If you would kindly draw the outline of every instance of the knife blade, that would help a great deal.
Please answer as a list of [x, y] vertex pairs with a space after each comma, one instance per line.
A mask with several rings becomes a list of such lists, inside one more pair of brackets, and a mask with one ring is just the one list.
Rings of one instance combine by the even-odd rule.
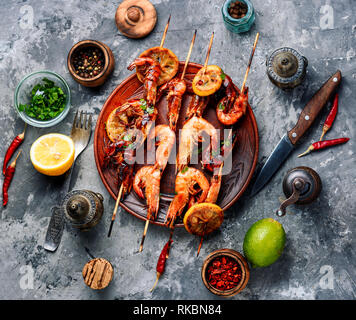
[[253, 196], [257, 194], [269, 181], [283, 163], [294, 149], [297, 143], [309, 128], [317, 117], [319, 113], [326, 104], [330, 97], [341, 82], [341, 73], [339, 69], [335, 74], [330, 77], [314, 95], [304, 108], [301, 113], [295, 126], [285, 134], [274, 149], [259, 173], [252, 188], [250, 195]]

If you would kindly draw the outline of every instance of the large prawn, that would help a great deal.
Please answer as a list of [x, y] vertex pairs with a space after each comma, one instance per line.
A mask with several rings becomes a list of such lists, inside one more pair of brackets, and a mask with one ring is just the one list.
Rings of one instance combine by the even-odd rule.
[[169, 125], [172, 130], [175, 131], [181, 107], [182, 99], [183, 96], [186, 91], [186, 83], [184, 79], [178, 78], [176, 77], [171, 80], [160, 87], [158, 92], [158, 96], [161, 96], [163, 92], [168, 91], [166, 98], [168, 102], [168, 115]]
[[179, 149], [179, 153], [177, 157], [177, 169], [180, 171], [189, 164], [194, 147], [198, 142], [202, 140], [202, 134], [205, 133], [210, 137], [210, 143], [203, 151], [203, 163], [210, 160], [213, 156], [218, 154], [219, 142], [219, 136], [217, 131], [213, 125], [203, 118], [194, 116], [186, 122], [181, 131], [180, 138]]
[[161, 73], [161, 67], [159, 63], [153, 59], [148, 57], [144, 57], [142, 58], [137, 58], [128, 66], [128, 70], [132, 71], [135, 67], [141, 70], [144, 75], [144, 82], [145, 96], [150, 108], [154, 108], [156, 102], [157, 88], [157, 84], [159, 77]]
[[[248, 87], [245, 87], [243, 91], [239, 94], [237, 98], [232, 99], [227, 97], [227, 96], [222, 99], [218, 104], [216, 110], [217, 117], [222, 124], [227, 125], [232, 125], [236, 123], [243, 115], [245, 115], [248, 103]], [[230, 105], [233, 101], [232, 106]]]
[[[160, 182], [162, 174], [166, 166], [172, 149], [175, 143], [175, 133], [166, 125], [157, 125], [153, 131], [153, 135], [150, 134], [149, 139], [156, 137], [157, 139], [156, 160], [154, 165], [144, 166], [135, 175], [133, 186], [135, 191], [139, 197], [146, 198], [148, 208], [147, 217], [148, 220], [157, 218], [158, 208], [159, 210], [160, 188]], [[142, 188], [145, 188], [145, 195], [143, 192]]]
[[[133, 186], [135, 191], [139, 197], [143, 198], [146, 197], [147, 207], [147, 219], [139, 250], [142, 251], [147, 230], [150, 220], [156, 219], [159, 210], [160, 194], [160, 183], [163, 172], [166, 166], [172, 149], [175, 144], [175, 133], [170, 129], [168, 125], [160, 125], [155, 127], [152, 139], [156, 136], [157, 140], [156, 160], [154, 166], [144, 166], [136, 173]], [[144, 196], [142, 189], [145, 188], [145, 194]]]
[[[198, 196], [197, 202], [199, 203], [204, 202], [207, 196], [210, 187], [209, 182], [205, 176], [200, 170], [190, 167], [184, 167], [184, 169], [178, 172], [175, 182], [175, 196], [170, 205], [166, 215], [165, 224], [171, 228], [172, 228], [175, 222], [176, 218], [180, 216], [186, 206], [189, 202], [191, 196], [197, 196], [201, 192], [200, 196]], [[199, 189], [195, 189], [198, 184]]]

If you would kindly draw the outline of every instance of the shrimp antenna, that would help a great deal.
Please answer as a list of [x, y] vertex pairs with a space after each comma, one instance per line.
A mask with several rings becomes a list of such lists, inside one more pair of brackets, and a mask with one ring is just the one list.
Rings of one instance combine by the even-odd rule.
[[165, 40], [167, 32], [169, 27], [171, 16], [171, 14], [169, 17], [166, 25], [165, 28], [162, 38], [160, 46], [162, 49], [165, 41]]
[[119, 203], [120, 203], [122, 195], [123, 189], [123, 185], [124, 187], [123, 181], [120, 188], [118, 195], [115, 206], [113, 213], [109, 230], [108, 235], [109, 238], [111, 235], [112, 230], [114, 222], [115, 222], [116, 215]]
[[208, 49], [204, 65], [204, 73], [207, 66], [211, 50], [214, 36], [214, 31], [211, 36]]
[[249, 60], [249, 62], [246, 70], [245, 75], [241, 89], [242, 94], [243, 93], [245, 86], [248, 75], [251, 65], [254, 54], [257, 44], [259, 37], [259, 33], [257, 33], [256, 36], [255, 40], [251, 53]]
[[181, 80], [183, 80], [186, 72], [187, 67], [189, 63], [190, 58], [195, 41], [196, 36], [197, 32], [197, 28], [194, 33], [193, 38], [192, 38], [189, 50], [185, 63], [184, 69], [182, 74], [181, 76]]

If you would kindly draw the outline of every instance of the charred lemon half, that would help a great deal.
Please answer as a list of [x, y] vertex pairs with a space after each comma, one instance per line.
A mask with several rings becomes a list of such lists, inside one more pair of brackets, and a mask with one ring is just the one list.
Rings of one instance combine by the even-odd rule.
[[190, 233], [202, 237], [210, 233], [219, 228], [223, 221], [224, 217], [223, 211], [218, 205], [209, 203], [200, 203], [192, 206], [186, 213], [183, 220], [185, 228]]

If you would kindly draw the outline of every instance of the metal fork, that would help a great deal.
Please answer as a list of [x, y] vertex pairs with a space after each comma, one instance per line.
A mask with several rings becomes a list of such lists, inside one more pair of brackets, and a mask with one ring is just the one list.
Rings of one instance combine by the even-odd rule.
[[91, 134], [92, 118], [92, 114], [88, 117], [87, 113], [85, 113], [83, 118], [83, 111], [81, 111], [80, 115], [78, 120], [78, 112], [77, 110], [73, 123], [71, 133], [71, 137], [74, 142], [75, 146], [75, 154], [73, 166], [77, 157], [78, 157], [87, 146], [89, 142]]
[[[92, 114], [88, 118], [88, 114], [81, 111], [78, 119], [79, 112], [77, 110], [73, 123], [71, 133], [71, 137], [74, 143], [75, 148], [75, 152], [74, 161], [72, 166], [65, 175], [65, 179], [64, 184], [60, 191], [57, 198], [61, 201], [65, 194], [70, 191], [70, 184], [74, 166], [77, 158], [84, 150], [87, 146], [90, 140], [92, 123]], [[51, 209], [52, 213], [49, 225], [47, 231], [44, 246], [46, 250], [53, 252], [57, 249], [61, 240], [65, 222], [65, 219], [62, 211], [60, 207], [55, 206]]]

